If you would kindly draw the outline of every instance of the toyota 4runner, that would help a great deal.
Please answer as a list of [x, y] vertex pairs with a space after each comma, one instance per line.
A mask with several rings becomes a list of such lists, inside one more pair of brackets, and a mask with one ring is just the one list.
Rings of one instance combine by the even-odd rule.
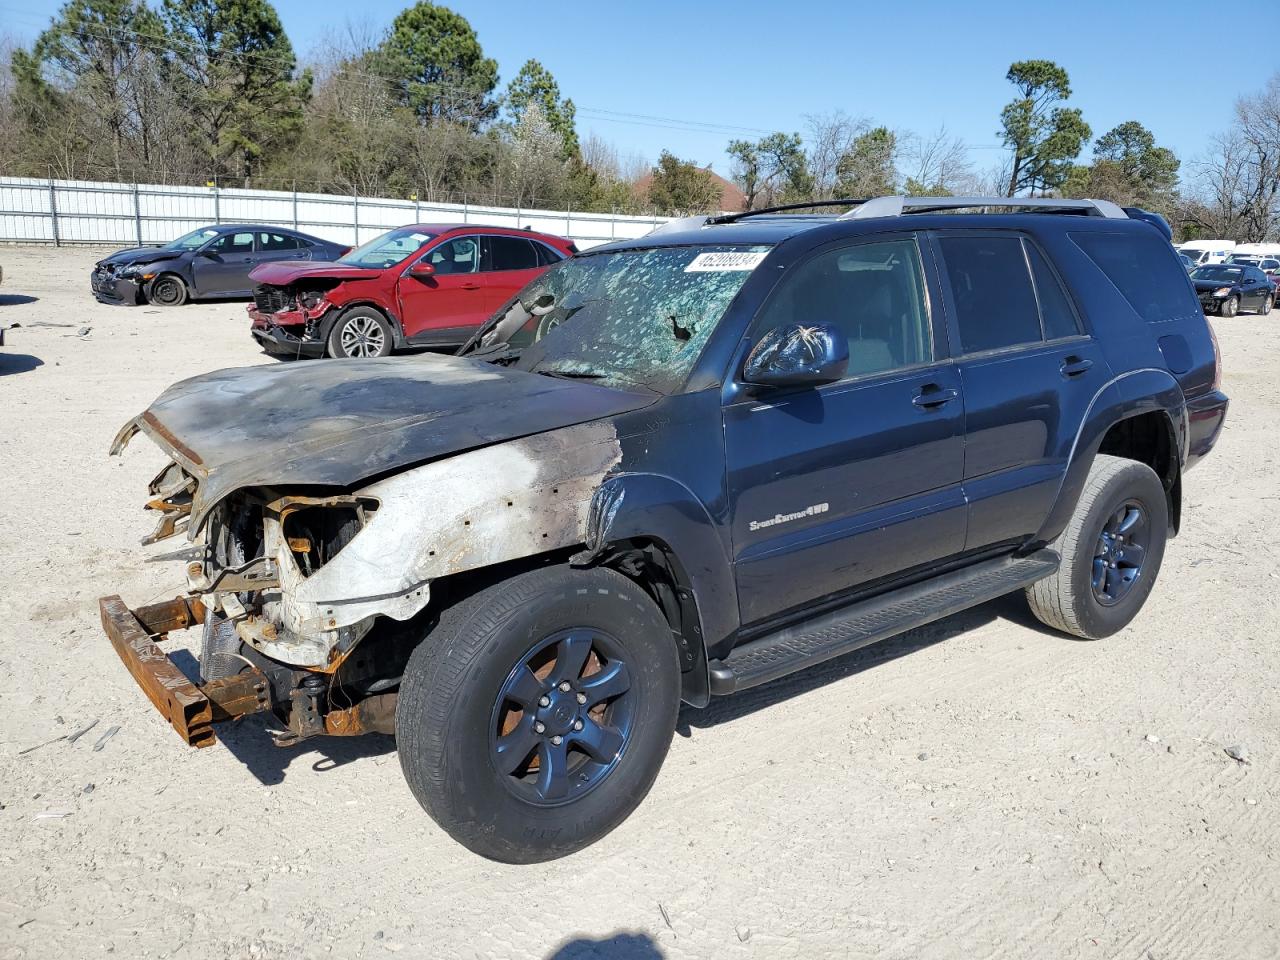
[[[1184, 473], [1214, 446], [1225, 416], [1216, 343], [1160, 218], [1101, 201], [892, 198], [830, 202], [842, 215], [785, 209], [672, 222], [642, 239], [609, 244], [559, 263], [509, 301], [458, 353], [222, 370], [174, 385], [120, 432], [113, 453], [142, 431], [172, 460], [149, 487], [159, 526], [143, 543], [185, 533], [186, 594], [132, 611], [116, 596], [100, 601], [105, 632], [144, 691], [189, 744], [211, 745], [218, 721], [264, 711], [282, 744], [315, 736], [394, 731], [404, 775], [423, 807], [456, 839], [481, 855], [512, 862], [542, 861], [580, 849], [616, 827], [644, 798], [665, 759], [681, 701], [697, 707], [1018, 589], [1047, 626], [1083, 638], [1105, 638], [1131, 622], [1147, 600], [1180, 517]], [[157, 644], [171, 631], [199, 624], [203, 634], [198, 682], [183, 675]]]

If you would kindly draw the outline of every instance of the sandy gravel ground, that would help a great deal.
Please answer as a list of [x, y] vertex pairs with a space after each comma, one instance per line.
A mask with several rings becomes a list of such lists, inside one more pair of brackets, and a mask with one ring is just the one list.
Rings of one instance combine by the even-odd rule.
[[[221, 367], [268, 362], [248, 338], [242, 304], [126, 309], [95, 305], [85, 279], [95, 252], [1, 247], [0, 323], [19, 322], [0, 357], [0, 958], [141, 957], [412, 957], [623, 958], [784, 957], [1270, 958], [1280, 954], [1280, 709], [1276, 708], [1280, 649], [1279, 347], [1276, 322], [1248, 315], [1216, 323], [1233, 407], [1217, 452], [1187, 478], [1184, 522], [1144, 615], [1120, 637], [1081, 643], [1040, 629], [1015, 595], [801, 675], [683, 715], [668, 761], [650, 797], [620, 830], [586, 852], [544, 867], [505, 867], [471, 856], [423, 815], [403, 782], [390, 737], [314, 741], [283, 751], [247, 722], [210, 751], [187, 750], [148, 705], [99, 630], [95, 599], [116, 591], [133, 605], [174, 595], [181, 583], [174, 564], [146, 562], [143, 488], [163, 459], [143, 438], [119, 461], [105, 457], [113, 433], [173, 380]], [[49, 741], [97, 722], [81, 739]], [[1247, 765], [1223, 752], [1241, 745]]]

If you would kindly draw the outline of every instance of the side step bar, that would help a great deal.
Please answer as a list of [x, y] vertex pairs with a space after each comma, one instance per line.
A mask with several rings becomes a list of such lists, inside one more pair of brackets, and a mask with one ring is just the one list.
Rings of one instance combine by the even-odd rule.
[[726, 659], [710, 663], [710, 686], [713, 695], [723, 695], [756, 686], [966, 609], [1027, 586], [1057, 571], [1060, 561], [1058, 554], [1045, 548], [1026, 558], [998, 558], [907, 586], [759, 638], [735, 648]]

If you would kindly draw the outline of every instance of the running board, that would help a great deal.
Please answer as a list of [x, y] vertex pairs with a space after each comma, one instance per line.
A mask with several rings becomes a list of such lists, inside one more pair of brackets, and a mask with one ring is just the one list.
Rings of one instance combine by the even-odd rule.
[[710, 686], [713, 695], [723, 695], [756, 686], [969, 608], [1027, 586], [1057, 571], [1061, 558], [1047, 548], [1028, 557], [991, 560], [904, 587], [759, 638], [735, 648], [726, 659], [710, 663]]

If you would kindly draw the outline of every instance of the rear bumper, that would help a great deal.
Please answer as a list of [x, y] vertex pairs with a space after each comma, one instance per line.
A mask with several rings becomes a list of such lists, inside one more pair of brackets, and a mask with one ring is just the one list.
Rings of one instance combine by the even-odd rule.
[[1188, 421], [1188, 454], [1184, 469], [1188, 469], [1211, 451], [1221, 433], [1229, 403], [1228, 398], [1220, 391], [1216, 390], [1190, 400], [1187, 405]]
[[234, 677], [197, 684], [186, 677], [156, 643], [171, 630], [184, 628], [204, 621], [205, 608], [199, 600], [181, 597], [171, 601], [130, 610], [117, 595], [99, 600], [102, 625], [116, 652], [139, 686], [160, 713], [189, 746], [206, 747], [217, 742], [212, 724], [271, 709], [270, 686], [265, 675], [254, 668]]
[[120, 278], [113, 280], [104, 279], [92, 272], [90, 278], [92, 293], [99, 302], [117, 305], [137, 305], [140, 301], [141, 285], [134, 281]]

